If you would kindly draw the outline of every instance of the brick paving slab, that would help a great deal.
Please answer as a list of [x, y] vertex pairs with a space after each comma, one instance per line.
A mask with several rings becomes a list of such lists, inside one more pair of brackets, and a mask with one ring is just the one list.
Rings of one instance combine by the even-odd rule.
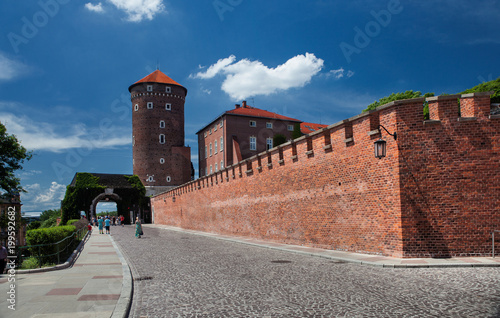
[[257, 317], [261, 318], [298, 317], [500, 317], [500, 277], [498, 268], [481, 267], [475, 268], [386, 268], [360, 265], [355, 263], [260, 247], [218, 239], [214, 235], [203, 236], [191, 234], [187, 231], [175, 231], [148, 226], [144, 226], [145, 235], [140, 239], [135, 239], [133, 226], [115, 229], [112, 234], [132, 269], [134, 281], [134, 297], [130, 317], [217, 317]]

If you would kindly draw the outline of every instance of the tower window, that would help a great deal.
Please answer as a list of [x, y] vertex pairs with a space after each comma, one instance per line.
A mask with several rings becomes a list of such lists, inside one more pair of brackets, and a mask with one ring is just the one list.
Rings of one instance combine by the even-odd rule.
[[165, 121], [161, 120], [163, 121], [160, 121], [160, 128], [165, 128]]
[[166, 179], [167, 182], [171, 182], [171, 177], [169, 176], [167, 176]]
[[209, 153], [211, 157], [212, 155], [212, 143], [210, 143], [209, 146]]
[[214, 154], [217, 154], [218, 150], [217, 140], [215, 140], [214, 145]]
[[250, 150], [256, 150], [257, 146], [256, 148], [257, 144], [256, 138], [255, 136], [251, 136], [250, 139]]
[[151, 85], [147, 85], [147, 90], [148, 92], [152, 92], [153, 90], [153, 86]]
[[160, 164], [164, 164], [165, 163], [165, 159], [164, 158], [160, 158]]
[[164, 92], [168, 93], [171, 93], [171, 87], [166, 87], [166, 91]]
[[167, 110], [171, 110], [171, 103], [166, 103], [165, 106], [166, 111]]
[[223, 137], [221, 137], [220, 140], [220, 150], [222, 153], [223, 149]]
[[219, 164], [215, 163], [215, 172], [219, 171], [218, 170], [218, 165]]
[[153, 109], [153, 102], [148, 102], [147, 105], [148, 110], [149, 109]]
[[134, 109], [136, 111], [140, 110], [139, 109], [139, 105], [137, 104], [135, 104]]
[[250, 120], [249, 125], [250, 123], [250, 127], [256, 127], [256, 121]]
[[205, 148], [205, 158], [208, 158], [207, 147], [206, 145]]
[[213, 169], [211, 164], [210, 166], [210, 174], [214, 173], [213, 172]]
[[221, 159], [220, 166], [221, 171], [222, 170], [224, 166], [223, 163], [223, 162]]
[[160, 144], [164, 144], [165, 142], [165, 136], [164, 134], [160, 134], [159, 137], [159, 142]]
[[221, 120], [219, 124], [219, 125], [222, 129], [223, 125], [223, 121]]
[[215, 133], [216, 130], [217, 132], [217, 125], [215, 125], [213, 129]]

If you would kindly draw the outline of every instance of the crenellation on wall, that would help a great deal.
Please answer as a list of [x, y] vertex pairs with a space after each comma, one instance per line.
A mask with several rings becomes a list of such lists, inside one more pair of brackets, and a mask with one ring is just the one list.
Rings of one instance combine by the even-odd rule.
[[[458, 97], [435, 99], [435, 112], [443, 120], [423, 121], [423, 98], [392, 102], [374, 110], [329, 126], [323, 130], [288, 142], [191, 183], [195, 191], [181, 191], [180, 195], [173, 191], [152, 197], [157, 222], [186, 228], [231, 235], [240, 235], [294, 244], [300, 244], [324, 248], [401, 257], [435, 257], [485, 255], [489, 249], [488, 233], [493, 228], [500, 228], [500, 174], [498, 167], [500, 160], [500, 121], [487, 118], [481, 121], [464, 121], [452, 120], [452, 104], [457, 103]], [[387, 142], [387, 156], [381, 160], [373, 156], [373, 142], [380, 137]], [[346, 126], [351, 127], [353, 141], [349, 147], [345, 146]], [[398, 136], [395, 140], [383, 128], [377, 131], [379, 125]], [[466, 96], [465, 99], [481, 99], [483, 96]], [[215, 185], [207, 182], [213, 178], [220, 180]], [[174, 193], [176, 200], [163, 200]], [[332, 150], [324, 151], [324, 145], [330, 145]], [[308, 157], [306, 153], [312, 149], [314, 156]], [[254, 172], [243, 174], [250, 166]]]

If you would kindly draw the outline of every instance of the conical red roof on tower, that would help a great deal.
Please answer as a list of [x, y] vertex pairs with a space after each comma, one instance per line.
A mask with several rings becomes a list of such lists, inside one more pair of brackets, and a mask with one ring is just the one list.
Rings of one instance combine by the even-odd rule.
[[172, 79], [159, 70], [155, 70], [155, 71], [143, 78], [133, 84], [129, 87], [129, 91], [131, 91], [131, 88], [135, 85], [143, 83], [158, 83], [175, 85], [183, 87], [183, 86]]

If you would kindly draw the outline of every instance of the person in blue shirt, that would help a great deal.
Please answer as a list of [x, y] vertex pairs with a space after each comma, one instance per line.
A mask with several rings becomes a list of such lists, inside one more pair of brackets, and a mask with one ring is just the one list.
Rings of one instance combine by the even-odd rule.
[[100, 218], [99, 216], [98, 221], [99, 234], [104, 234], [103, 231], [103, 220], [101, 216]]
[[106, 216], [105, 223], [106, 234], [110, 234], [110, 219], [107, 217]]

